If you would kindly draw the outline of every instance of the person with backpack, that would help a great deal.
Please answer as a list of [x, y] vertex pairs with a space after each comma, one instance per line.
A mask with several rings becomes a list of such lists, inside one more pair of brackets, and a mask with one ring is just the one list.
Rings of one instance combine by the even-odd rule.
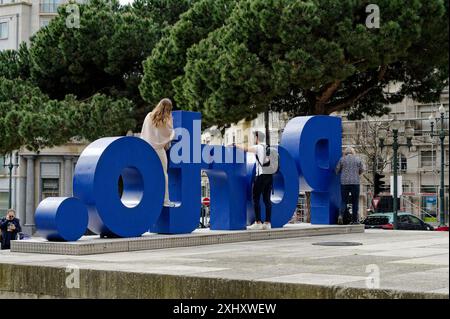
[[[235, 146], [247, 152], [255, 153], [256, 161], [256, 174], [253, 185], [252, 197], [255, 211], [255, 223], [247, 228], [251, 230], [271, 230], [271, 215], [272, 209], [271, 194], [273, 186], [273, 175], [275, 172], [274, 166], [271, 162], [270, 147], [264, 143], [265, 139], [265, 134], [259, 131], [254, 131], [255, 141], [255, 145], [248, 147]], [[265, 208], [265, 222], [262, 224], [260, 201], [261, 195], [262, 195]]]

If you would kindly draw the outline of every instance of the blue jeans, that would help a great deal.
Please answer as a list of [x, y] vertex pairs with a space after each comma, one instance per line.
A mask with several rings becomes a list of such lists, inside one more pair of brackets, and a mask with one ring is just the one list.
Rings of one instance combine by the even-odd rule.
[[353, 184], [351, 185], [341, 185], [341, 193], [342, 203], [340, 215], [343, 216], [348, 204], [350, 195], [351, 195], [352, 203], [351, 201], [352, 207], [352, 221], [357, 223], [358, 219], [359, 199], [360, 189], [360, 185], [358, 184]]

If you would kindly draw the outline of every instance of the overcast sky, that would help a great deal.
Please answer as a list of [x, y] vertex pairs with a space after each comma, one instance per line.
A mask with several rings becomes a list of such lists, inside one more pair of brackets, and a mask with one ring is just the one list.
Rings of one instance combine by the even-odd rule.
[[133, 2], [133, 0], [119, 0], [121, 4], [127, 4], [131, 2]]

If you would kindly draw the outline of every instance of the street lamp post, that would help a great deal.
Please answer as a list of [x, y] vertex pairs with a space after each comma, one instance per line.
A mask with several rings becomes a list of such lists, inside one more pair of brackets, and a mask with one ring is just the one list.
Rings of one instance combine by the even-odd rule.
[[441, 161], [440, 182], [439, 196], [440, 206], [440, 226], [445, 226], [445, 190], [444, 192], [445, 186], [445, 179], [444, 175], [445, 171], [445, 154], [444, 143], [446, 134], [444, 126], [445, 111], [445, 107], [441, 104], [438, 110], [440, 114], [440, 123], [441, 125], [439, 133], [434, 133], [434, 125], [435, 119], [433, 113], [430, 117], [431, 125], [431, 137], [437, 136], [440, 140], [441, 156]]
[[18, 164], [14, 164], [13, 161], [13, 155], [14, 154], [10, 153], [9, 160], [9, 164], [4, 164], [3, 166], [8, 168], [9, 170], [9, 199], [8, 208], [12, 208], [12, 171], [14, 167], [18, 166]]
[[379, 133], [380, 146], [381, 150], [386, 146], [392, 146], [393, 150], [393, 202], [394, 226], [393, 224], [394, 229], [398, 229], [398, 204], [397, 200], [398, 196], [398, 151], [399, 147], [404, 146], [408, 146], [409, 149], [412, 145], [412, 139], [414, 134], [414, 130], [411, 126], [405, 127], [405, 136], [407, 140], [407, 144], [399, 144], [398, 140], [401, 123], [395, 118], [391, 123], [390, 127], [392, 128], [393, 143], [389, 145], [384, 143], [388, 135], [388, 131], [385, 129], [381, 129]]

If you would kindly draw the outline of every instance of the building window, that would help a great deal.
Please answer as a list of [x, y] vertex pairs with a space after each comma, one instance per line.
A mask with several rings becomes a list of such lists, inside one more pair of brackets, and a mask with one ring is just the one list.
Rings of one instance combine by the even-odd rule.
[[436, 152], [434, 151], [421, 151], [420, 154], [421, 167], [432, 167], [436, 157]]
[[400, 168], [401, 172], [406, 172], [407, 170], [407, 159], [405, 155], [401, 154], [400, 155]]
[[378, 156], [377, 159], [376, 163], [377, 171], [378, 172], [383, 172], [385, 168], [386, 164], [385, 160], [382, 157]]
[[60, 4], [60, 0], [40, 0], [40, 12], [47, 13], [57, 13], [57, 9]]
[[9, 34], [8, 27], [8, 22], [0, 22], [0, 39], [7, 39]]
[[43, 178], [42, 181], [42, 191], [41, 200], [44, 200], [45, 198], [52, 197], [56, 197], [60, 196], [59, 187], [59, 179], [53, 178]]
[[4, 217], [6, 214], [6, 212], [9, 207], [8, 208], [9, 202], [9, 193], [7, 192], [2, 192], [4, 191], [0, 192], [0, 218]]
[[275, 145], [279, 144], [278, 135], [278, 133], [273, 131], [271, 132], [270, 133], [270, 145]]
[[403, 193], [410, 193], [412, 190], [411, 183], [409, 182], [405, 183], [403, 183], [402, 186]]
[[237, 138], [236, 143], [240, 144], [241, 142], [242, 144], [242, 131], [243, 130], [239, 129], [237, 131]]
[[[397, 167], [400, 173], [406, 173], [407, 169], [407, 159], [405, 155], [400, 153], [398, 155], [397, 163]], [[391, 172], [393, 172], [394, 168], [394, 162], [392, 159], [391, 168]]]
[[41, 163], [41, 201], [48, 197], [56, 197], [60, 196], [60, 163]]
[[421, 111], [419, 117], [420, 115], [421, 120], [416, 122], [418, 125], [416, 126], [421, 134], [421, 135], [425, 132], [430, 132], [431, 130], [431, 123], [429, 120], [429, 116], [433, 113], [432, 110], [428, 110], [424, 111]]
[[272, 112], [271, 114], [271, 118], [272, 128], [279, 128], [279, 113]]
[[432, 194], [437, 194], [437, 187], [439, 186], [431, 185], [421, 185], [420, 190], [421, 193]]
[[256, 126], [264, 126], [265, 124], [264, 113], [262, 113], [258, 115], [257, 119]]

